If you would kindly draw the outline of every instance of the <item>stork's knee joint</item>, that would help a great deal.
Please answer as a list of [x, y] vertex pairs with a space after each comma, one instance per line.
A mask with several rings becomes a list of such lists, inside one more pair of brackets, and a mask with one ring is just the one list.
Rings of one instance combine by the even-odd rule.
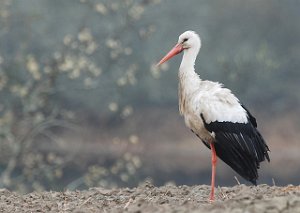
[[212, 163], [215, 164], [217, 163], [217, 158], [212, 158]]

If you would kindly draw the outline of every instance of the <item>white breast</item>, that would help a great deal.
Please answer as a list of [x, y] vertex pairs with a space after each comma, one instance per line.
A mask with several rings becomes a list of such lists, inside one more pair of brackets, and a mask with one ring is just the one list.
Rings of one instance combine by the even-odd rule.
[[206, 138], [213, 135], [206, 130], [202, 120], [201, 113], [207, 123], [216, 122], [248, 123], [248, 119], [247, 114], [245, 110], [240, 104], [237, 98], [233, 95], [229, 89], [223, 88], [221, 84], [213, 82], [207, 81], [201, 81], [195, 90], [190, 90], [184, 89], [180, 92], [185, 92], [181, 96], [180, 100], [181, 112], [184, 116], [186, 125], [190, 128], [202, 138]]

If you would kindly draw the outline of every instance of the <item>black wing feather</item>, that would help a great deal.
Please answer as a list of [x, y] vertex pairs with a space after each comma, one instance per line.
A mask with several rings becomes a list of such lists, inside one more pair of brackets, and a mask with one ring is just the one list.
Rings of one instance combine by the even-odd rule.
[[256, 185], [256, 181], [258, 177], [257, 169], [259, 169], [260, 162], [264, 161], [266, 159], [270, 161], [268, 153], [269, 149], [265, 142], [263, 138], [256, 128], [257, 127], [256, 120], [249, 112], [243, 105], [243, 107], [247, 112], [249, 120], [248, 123], [217, 122], [206, 123], [204, 116], [201, 113], [201, 117], [204, 123], [206, 129], [210, 132], [214, 132], [215, 136], [215, 140], [214, 143], [216, 151], [217, 156], [227, 164], [240, 175], [247, 180], [251, 182]]
[[257, 123], [255, 117], [253, 116], [252, 115], [246, 107], [242, 104], [241, 105], [245, 110], [247, 113], [249, 119], [252, 124], [256, 129], [257, 127]]

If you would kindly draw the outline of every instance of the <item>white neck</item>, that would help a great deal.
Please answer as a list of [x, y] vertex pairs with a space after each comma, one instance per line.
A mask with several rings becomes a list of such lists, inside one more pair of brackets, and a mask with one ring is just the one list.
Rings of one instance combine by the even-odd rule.
[[182, 86], [187, 86], [192, 83], [197, 83], [201, 80], [198, 74], [195, 73], [195, 67], [194, 69], [196, 59], [199, 51], [200, 49], [200, 47], [193, 47], [195, 48], [191, 48], [184, 50], [184, 52], [181, 64], [180, 65], [179, 72], [179, 76], [180, 82]]
[[196, 49], [191, 48], [184, 51], [183, 59], [182, 60], [179, 71], [179, 101], [179, 108], [180, 114], [184, 114], [185, 108], [188, 105], [184, 104], [189, 100], [187, 97], [194, 93], [197, 89], [198, 90], [201, 84], [201, 80], [199, 76], [195, 71], [194, 67], [196, 58], [198, 54], [200, 48]]
[[200, 49], [193, 48], [188, 49], [184, 50], [184, 52], [181, 64], [180, 66], [180, 70], [186, 70], [186, 69], [188, 70], [193, 69], [194, 71], [194, 67], [195, 63], [199, 50]]

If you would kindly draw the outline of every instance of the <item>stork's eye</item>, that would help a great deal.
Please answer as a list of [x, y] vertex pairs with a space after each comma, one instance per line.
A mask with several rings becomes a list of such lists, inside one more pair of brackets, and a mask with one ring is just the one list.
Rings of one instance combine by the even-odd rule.
[[185, 38], [184, 40], [183, 38], [183, 43], [189, 40], [187, 39], [189, 38]]

